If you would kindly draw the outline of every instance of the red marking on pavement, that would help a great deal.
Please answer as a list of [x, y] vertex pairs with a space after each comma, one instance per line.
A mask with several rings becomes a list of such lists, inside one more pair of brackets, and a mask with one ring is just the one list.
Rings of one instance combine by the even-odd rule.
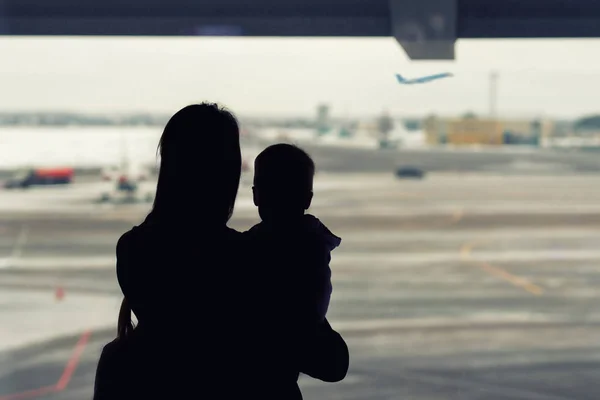
[[91, 336], [92, 332], [89, 330], [83, 333], [75, 345], [73, 352], [66, 365], [59, 379], [56, 384], [2, 396], [0, 396], [0, 400], [17, 400], [28, 399], [38, 397], [49, 393], [60, 392], [66, 389], [77, 367], [82, 354]]
[[64, 390], [67, 386], [72, 376], [76, 369], [79, 362], [81, 356], [91, 335], [91, 331], [85, 331], [82, 335], [76, 344], [72, 355], [64, 369], [63, 373], [58, 381], [56, 385], [56, 390], [60, 391]]

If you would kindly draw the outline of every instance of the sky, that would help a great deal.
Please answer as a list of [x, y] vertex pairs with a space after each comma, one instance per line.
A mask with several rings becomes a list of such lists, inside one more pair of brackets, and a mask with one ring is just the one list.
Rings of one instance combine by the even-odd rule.
[[[536, 117], [573, 118], [600, 111], [600, 40], [459, 40], [456, 47], [456, 61], [410, 61], [393, 38], [217, 38], [195, 37], [190, 38], [4, 37], [0, 39], [0, 111], [68, 110], [90, 112], [173, 112], [189, 103], [207, 100], [220, 102], [241, 115], [282, 116], [315, 115], [317, 103], [330, 103], [333, 115], [353, 117], [379, 114], [385, 110], [396, 115], [459, 114], [470, 112], [482, 115], [489, 112], [491, 71], [498, 71], [497, 107], [498, 115]], [[410, 78], [439, 72], [453, 72], [454, 77], [422, 85], [400, 86], [393, 75], [400, 73]]]

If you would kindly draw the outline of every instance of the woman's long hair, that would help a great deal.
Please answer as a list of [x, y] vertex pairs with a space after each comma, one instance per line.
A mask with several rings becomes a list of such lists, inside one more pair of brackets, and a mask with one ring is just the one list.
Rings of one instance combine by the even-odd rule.
[[240, 179], [242, 162], [241, 156], [239, 127], [235, 115], [214, 103], [203, 103], [185, 107], [174, 115], [167, 124], [159, 141], [160, 165], [156, 194], [151, 217], [156, 220], [166, 222], [184, 218], [190, 223], [202, 221], [202, 225], [225, 225], [232, 216]]
[[[147, 220], [159, 223], [173, 223], [200, 224], [210, 227], [225, 227], [232, 215], [240, 181], [242, 160], [241, 156], [239, 127], [235, 115], [214, 103], [203, 103], [185, 107], [176, 113], [168, 122], [159, 141], [160, 164], [155, 201]], [[119, 315], [117, 331], [119, 338], [123, 338], [133, 332], [132, 311], [127, 299], [123, 299]]]

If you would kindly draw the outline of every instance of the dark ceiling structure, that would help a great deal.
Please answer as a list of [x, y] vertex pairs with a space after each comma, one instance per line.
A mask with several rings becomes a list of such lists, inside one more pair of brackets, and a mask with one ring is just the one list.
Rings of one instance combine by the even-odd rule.
[[454, 41], [464, 38], [583, 38], [600, 36], [600, 1], [595, 0], [303, 0], [32, 0], [0, 0], [0, 35], [50, 35], [201, 36], [298, 37], [395, 37], [412, 59], [454, 59]]

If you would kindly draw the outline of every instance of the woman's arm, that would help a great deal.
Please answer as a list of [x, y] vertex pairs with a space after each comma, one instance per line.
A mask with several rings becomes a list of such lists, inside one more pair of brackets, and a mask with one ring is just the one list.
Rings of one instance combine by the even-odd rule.
[[123, 398], [122, 388], [119, 385], [119, 378], [122, 372], [123, 367], [119, 361], [118, 353], [122, 350], [117, 338], [116, 340], [104, 346], [97, 366], [94, 385], [94, 391], [93, 400], [118, 400]]
[[94, 387], [94, 391], [93, 400], [97, 400], [110, 399], [111, 395], [109, 388], [111, 380], [109, 377], [111, 370], [114, 366], [110, 361], [110, 352], [109, 344], [103, 348], [97, 367], [95, 376]]

